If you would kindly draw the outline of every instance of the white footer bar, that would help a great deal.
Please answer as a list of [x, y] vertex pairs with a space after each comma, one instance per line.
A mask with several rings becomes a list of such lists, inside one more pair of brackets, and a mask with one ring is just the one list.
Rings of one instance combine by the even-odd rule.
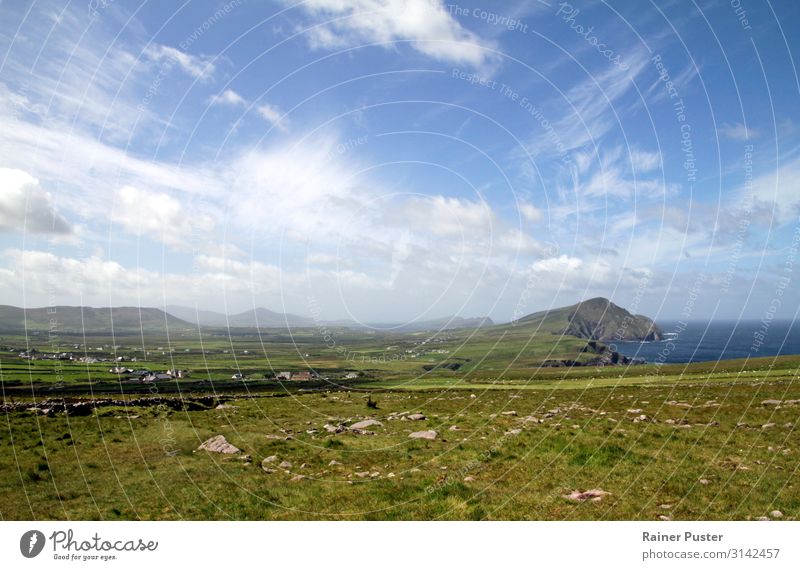
[[0, 524], [0, 557], [8, 568], [147, 568], [189, 568], [186, 564], [211, 565], [231, 565], [256, 562], [259, 568], [321, 568], [331, 570], [373, 567], [383, 570], [440, 568], [481, 569], [500, 567], [570, 567], [657, 568], [689, 567], [705, 568], [800, 568], [800, 522], [440, 522], [16, 522], [4, 522]]

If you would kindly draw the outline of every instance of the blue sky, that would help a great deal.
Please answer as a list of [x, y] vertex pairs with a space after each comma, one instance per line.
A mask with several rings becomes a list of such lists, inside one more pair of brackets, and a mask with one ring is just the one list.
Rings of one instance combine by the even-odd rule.
[[537, 2], [448, 4], [426, 0], [310, 0], [304, 3], [239, 1], [174, 4], [91, 0], [79, 3], [9, 1], [0, 4], [0, 297], [7, 304], [184, 305], [236, 312], [259, 306], [307, 315], [319, 306], [321, 318], [396, 322], [450, 315], [489, 315], [499, 320], [600, 295], [655, 318], [795, 318], [800, 303], [797, 250], [800, 227], [800, 84], [796, 67], [800, 7], [794, 2]]

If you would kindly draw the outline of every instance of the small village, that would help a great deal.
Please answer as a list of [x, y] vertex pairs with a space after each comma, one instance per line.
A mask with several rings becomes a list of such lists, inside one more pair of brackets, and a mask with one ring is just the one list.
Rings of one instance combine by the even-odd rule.
[[[59, 361], [88, 364], [95, 364], [112, 361], [115, 365], [108, 369], [108, 373], [118, 376], [120, 380], [137, 381], [147, 383], [188, 379], [192, 377], [192, 370], [173, 368], [159, 372], [145, 367], [131, 367], [123, 363], [136, 363], [140, 361], [136, 356], [121, 356], [111, 357], [80, 355], [70, 352], [43, 352], [32, 348], [21, 351], [16, 355], [21, 359], [33, 361]], [[338, 379], [352, 380], [359, 378], [359, 372], [349, 371], [323, 376], [316, 371], [310, 370], [287, 370], [276, 372], [254, 373], [230, 372], [230, 380], [246, 381], [251, 380], [269, 380], [293, 382], [304, 382], [320, 380], [331, 380], [333, 375]], [[11, 347], [0, 347], [4, 350], [18, 352]], [[245, 350], [242, 354], [246, 354], [250, 351]], [[226, 349], [223, 353], [229, 353]]]

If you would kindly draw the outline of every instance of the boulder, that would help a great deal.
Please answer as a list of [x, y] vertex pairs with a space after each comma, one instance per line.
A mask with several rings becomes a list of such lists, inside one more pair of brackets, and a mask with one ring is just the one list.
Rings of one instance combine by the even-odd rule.
[[374, 419], [367, 419], [355, 423], [350, 426], [350, 430], [364, 430], [371, 427], [376, 426], [383, 426], [382, 422]]
[[273, 455], [263, 459], [261, 463], [261, 467], [265, 472], [270, 473], [274, 472], [276, 470], [271, 466], [278, 460], [277, 456]]
[[415, 413], [406, 416], [408, 420], [417, 421], [425, 420], [427, 419], [425, 415], [421, 413]]
[[439, 434], [434, 430], [425, 430], [423, 431], [413, 432], [409, 434], [409, 438], [416, 439], [435, 440]]
[[242, 451], [226, 441], [225, 437], [221, 435], [217, 435], [203, 442], [198, 448], [198, 450], [203, 450], [216, 453], [229, 454], [237, 454]]
[[595, 502], [599, 502], [606, 496], [612, 494], [600, 489], [592, 489], [583, 492], [579, 491], [573, 491], [566, 495], [562, 496], [567, 499], [581, 502], [589, 500]]

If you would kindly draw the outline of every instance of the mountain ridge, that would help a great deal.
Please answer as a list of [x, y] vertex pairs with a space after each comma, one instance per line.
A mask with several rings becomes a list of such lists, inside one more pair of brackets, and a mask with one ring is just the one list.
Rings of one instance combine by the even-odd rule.
[[83, 306], [60, 305], [51, 307], [23, 308], [7, 305], [0, 305], [0, 331], [51, 330], [55, 332], [83, 331], [134, 330], [165, 330], [169, 328], [191, 328], [191, 324], [156, 308], [123, 306], [119, 307], [103, 307], [99, 308]]

